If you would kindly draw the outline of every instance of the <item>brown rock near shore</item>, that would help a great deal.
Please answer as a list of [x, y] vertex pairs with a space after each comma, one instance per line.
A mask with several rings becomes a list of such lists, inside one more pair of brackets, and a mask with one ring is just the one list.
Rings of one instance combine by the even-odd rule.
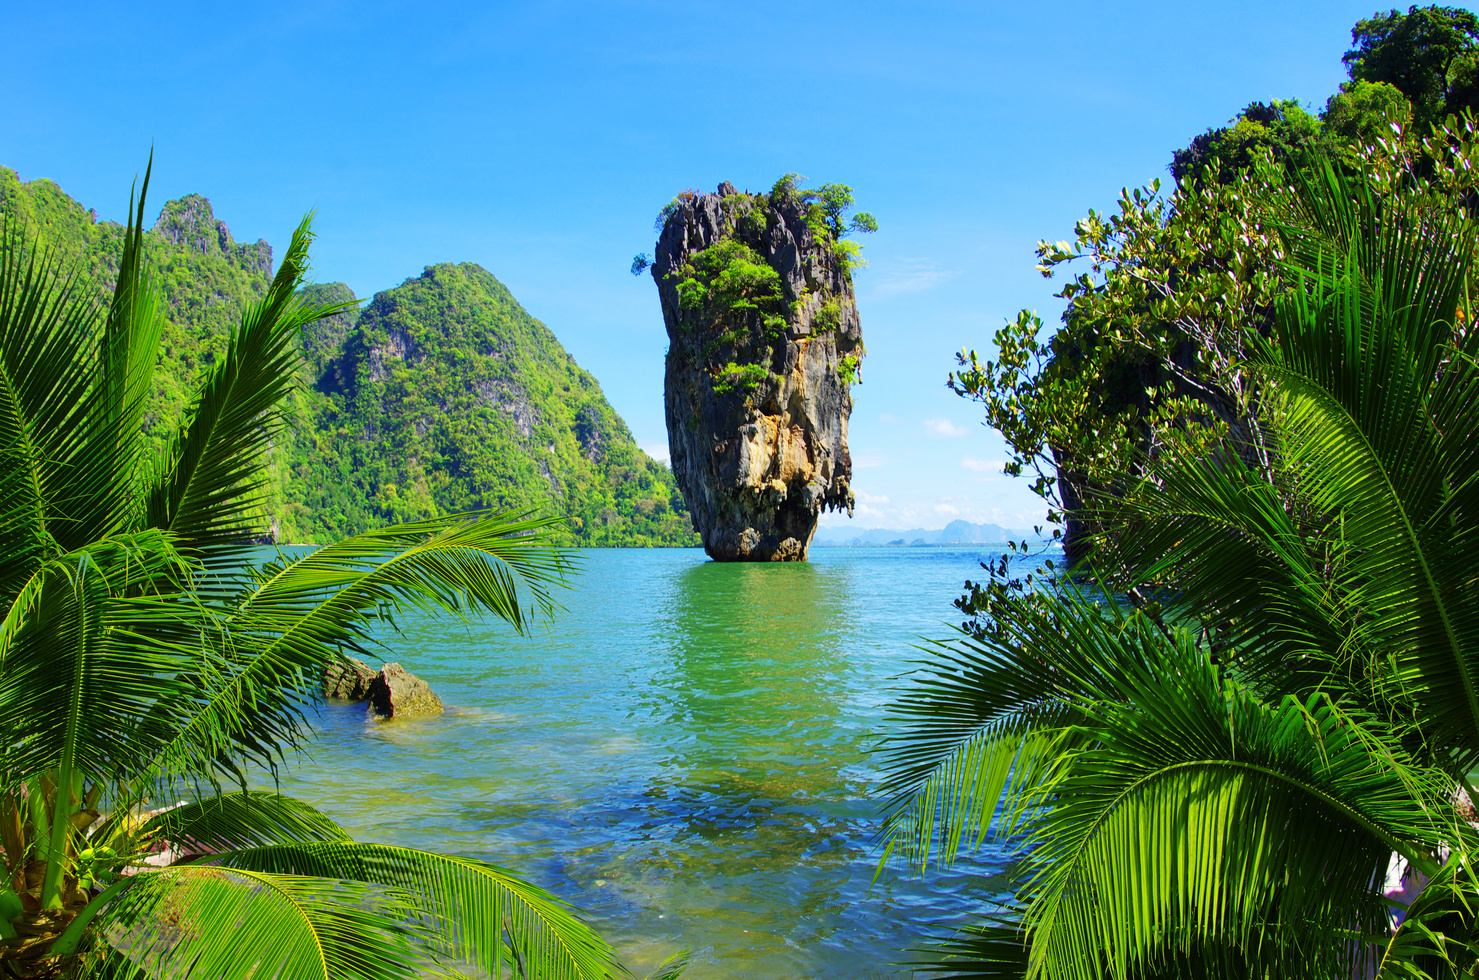
[[369, 697], [370, 686], [379, 673], [360, 660], [353, 658], [345, 658], [344, 660], [332, 662], [324, 668], [324, 697], [330, 699], [353, 700], [364, 700]]
[[399, 663], [389, 663], [376, 675], [369, 688], [369, 700], [374, 711], [383, 718], [405, 718], [435, 716], [443, 713], [443, 706], [438, 696], [431, 691], [427, 683], [405, 670]]

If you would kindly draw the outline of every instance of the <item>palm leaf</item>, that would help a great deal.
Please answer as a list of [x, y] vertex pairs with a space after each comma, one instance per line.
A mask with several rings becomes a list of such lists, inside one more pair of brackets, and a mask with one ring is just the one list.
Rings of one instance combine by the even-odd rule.
[[240, 791], [211, 796], [169, 809], [148, 819], [129, 835], [140, 842], [167, 841], [205, 855], [236, 849], [274, 844], [349, 840], [348, 834], [328, 817], [306, 803], [279, 794], [259, 791]]
[[19, 221], [7, 214], [0, 236], [0, 537], [0, 591], [9, 595], [56, 547], [46, 526], [58, 486], [58, 462], [71, 457], [78, 427], [73, 423], [93, 378], [88, 366], [95, 356], [99, 323], [96, 309], [83, 296], [76, 274], [66, 274], [56, 256], [28, 243]]
[[515, 877], [507, 870], [482, 862], [383, 845], [343, 842], [270, 846], [230, 852], [220, 859], [224, 867], [352, 880], [393, 889], [427, 917], [432, 949], [441, 956], [473, 963], [490, 976], [510, 975], [543, 980], [605, 978], [612, 968], [613, 951], [553, 896]]
[[297, 294], [307, 271], [308, 247], [312, 240], [309, 215], [299, 224], [267, 294], [247, 310], [239, 327], [232, 330], [224, 357], [207, 373], [191, 408], [161, 460], [146, 496], [146, 525], [171, 530], [185, 545], [202, 550], [210, 565], [237, 564], [255, 528], [270, 443], [281, 433], [285, 422], [283, 399], [293, 387], [301, 355], [297, 342], [304, 325], [339, 311], [344, 305], [324, 306], [303, 305]]
[[161, 300], [151, 283], [144, 262], [144, 208], [153, 156], [137, 198], [131, 198], [116, 287], [109, 308], [93, 368], [95, 375], [86, 399], [74, 418], [76, 432], [69, 456], [63, 462], [54, 491], [56, 516], [48, 526], [63, 550], [72, 550], [126, 528], [135, 514], [135, 490], [142, 452], [141, 419], [157, 356], [164, 318]]
[[[176, 710], [189, 717], [159, 751], [148, 780], [158, 784], [186, 774], [205, 775], [223, 769], [236, 775], [228, 760], [247, 759], [269, 767], [300, 739], [303, 706], [319, 696], [320, 673], [345, 644], [367, 636], [370, 624], [408, 608], [434, 609], [461, 615], [492, 613], [521, 629], [533, 622], [533, 613], [555, 608], [549, 588], [562, 580], [570, 562], [539, 533], [556, 519], [478, 512], [372, 531], [267, 567], [239, 599], [221, 643], [202, 660], [194, 694]], [[520, 597], [521, 586], [532, 595], [533, 609]]]
[[425, 960], [416, 953], [414, 911], [391, 893], [355, 882], [194, 865], [138, 874], [118, 898], [96, 914], [95, 929], [104, 944], [103, 955], [94, 954], [93, 974], [166, 980], [209, 977], [213, 980], [247, 980], [262, 977], [385, 980], [416, 977]]
[[[1018, 681], [989, 678], [991, 670], [1010, 675], [1033, 663], [1053, 678], [1057, 713], [1042, 712], [1039, 733], [1058, 737], [1034, 791], [1020, 794], [1017, 812], [1024, 876], [1018, 895], [1025, 908], [1019, 929], [1031, 951], [1030, 971], [1053, 977], [1121, 977], [1242, 965], [1246, 974], [1282, 975], [1293, 962], [1316, 973], [1350, 968], [1350, 930], [1369, 933], [1385, 919], [1376, 885], [1393, 849], [1419, 860], [1453, 829], [1440, 818], [1451, 782], [1443, 773], [1417, 764], [1375, 718], [1344, 709], [1322, 695], [1264, 703], [1250, 688], [1233, 682], [1183, 630], [1164, 631], [1142, 613], [1129, 613], [1071, 592], [1049, 600], [1052, 613], [1007, 620], [992, 659], [977, 657], [978, 680], [948, 657], [923, 691], [915, 689], [913, 715], [926, 718], [935, 697], [946, 720], [978, 685], [985, 703]], [[961, 823], [996, 808], [998, 785], [962, 768], [956, 783], [921, 787], [922, 805], [903, 823], [917, 836], [921, 825], [937, 831], [947, 854]], [[1007, 934], [996, 929], [988, 939], [998, 945]]]

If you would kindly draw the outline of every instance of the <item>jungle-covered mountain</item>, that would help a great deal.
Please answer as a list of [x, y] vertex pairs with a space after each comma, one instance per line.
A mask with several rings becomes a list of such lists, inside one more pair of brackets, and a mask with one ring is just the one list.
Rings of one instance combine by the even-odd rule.
[[[564, 543], [588, 546], [697, 545], [697, 540], [669, 468], [644, 454], [592, 375], [578, 366], [547, 326], [530, 316], [494, 276], [474, 263], [435, 265], [363, 305], [312, 325], [303, 336], [304, 365], [295, 402], [297, 425], [277, 444], [274, 480], [263, 497], [263, 529], [285, 542], [325, 542], [379, 526], [478, 507], [534, 507], [566, 518], [559, 536]], [[148, 265], [168, 307], [158, 370], [145, 423], [148, 436], [161, 445], [177, 424], [197, 375], [221, 354], [226, 335], [248, 304], [266, 292], [273, 271], [268, 242], [238, 243], [204, 197], [193, 194], [166, 204], [148, 237]], [[27, 235], [77, 271], [79, 287], [100, 300], [111, 291], [121, 250], [122, 226], [101, 220], [46, 178], [22, 182], [15, 172], [0, 166], [0, 216], [23, 223]], [[309, 300], [322, 303], [356, 299], [345, 284], [335, 283], [308, 287]]]

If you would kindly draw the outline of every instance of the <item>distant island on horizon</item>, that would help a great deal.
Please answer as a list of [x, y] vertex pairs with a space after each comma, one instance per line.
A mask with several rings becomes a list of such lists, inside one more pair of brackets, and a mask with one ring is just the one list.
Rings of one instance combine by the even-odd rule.
[[1026, 541], [1032, 544], [1046, 544], [1051, 542], [1051, 532], [1041, 534], [1033, 530], [1009, 529], [992, 523], [976, 524], [962, 520], [954, 520], [941, 529], [859, 529], [819, 528], [812, 543], [813, 547], [945, 546], [960, 545], [1004, 545], [1010, 542]]

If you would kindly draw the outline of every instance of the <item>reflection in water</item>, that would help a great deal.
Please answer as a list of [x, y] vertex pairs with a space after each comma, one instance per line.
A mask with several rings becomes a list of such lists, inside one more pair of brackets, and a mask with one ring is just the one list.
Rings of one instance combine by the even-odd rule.
[[[653, 819], [674, 822], [672, 870], [688, 882], [711, 892], [731, 929], [712, 954], [720, 963], [738, 956], [763, 962], [813, 938], [810, 919], [835, 917], [841, 903], [838, 884], [847, 877], [843, 866], [861, 855], [859, 833], [837, 802], [861, 795], [862, 787], [844, 787], [840, 771], [863, 760], [856, 736], [840, 723], [849, 687], [843, 641], [848, 599], [846, 566], [823, 568], [809, 564], [750, 565], [709, 563], [681, 572], [667, 612], [671, 668], [655, 674], [650, 704], [667, 735], [666, 773], [647, 789]], [[789, 922], [776, 923], [773, 908], [775, 895], [804, 867], [840, 869], [841, 875], [812, 875], [809, 886], [789, 897], [795, 913]]]
[[676, 948], [697, 953], [691, 979], [884, 976], [933, 921], [954, 921], [999, 884], [1000, 858], [993, 851], [951, 873], [920, 881], [887, 874], [870, 890], [878, 803], [867, 745], [918, 635], [941, 635], [962, 579], [973, 576], [982, 554], [931, 549], [818, 549], [809, 564], [739, 565], [709, 563], [696, 551], [596, 551], [565, 602], [567, 607], [550, 630], [519, 638], [497, 623], [463, 628], [411, 620], [385, 653], [427, 679], [450, 708], [445, 717], [384, 725], [367, 721], [363, 707], [328, 706], [318, 720], [320, 738], [307, 761], [286, 771], [283, 789], [327, 810], [358, 838], [477, 857], [513, 868], [585, 909], [637, 968], [650, 968]]

